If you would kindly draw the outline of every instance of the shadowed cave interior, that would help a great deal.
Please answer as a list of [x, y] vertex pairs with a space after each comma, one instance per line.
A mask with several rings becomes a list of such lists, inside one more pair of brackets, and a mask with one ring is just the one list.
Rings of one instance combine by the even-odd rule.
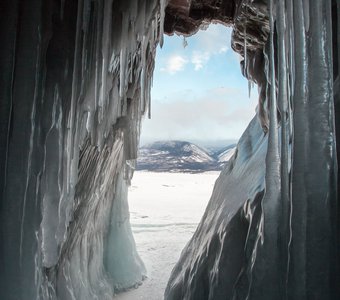
[[150, 110], [150, 92], [156, 47], [163, 42], [163, 34], [193, 35], [201, 26], [215, 22], [233, 27], [232, 48], [242, 56], [241, 69], [244, 76], [259, 86], [259, 103], [257, 115], [250, 123], [239, 141], [236, 152], [217, 179], [212, 196], [196, 232], [184, 249], [170, 277], [164, 296], [167, 300], [234, 299], [339, 299], [339, 208], [337, 194], [338, 185], [339, 131], [339, 1], [332, 0], [281, 1], [267, 0], [134, 0], [35, 0], [31, 1], [5, 0], [0, 3], [0, 36], [2, 43], [0, 50], [0, 190], [1, 194], [0, 211], [0, 299], [112, 299], [114, 294], [141, 282], [146, 271], [136, 251], [128, 216], [127, 187], [133, 174], [139, 141], [141, 120]]

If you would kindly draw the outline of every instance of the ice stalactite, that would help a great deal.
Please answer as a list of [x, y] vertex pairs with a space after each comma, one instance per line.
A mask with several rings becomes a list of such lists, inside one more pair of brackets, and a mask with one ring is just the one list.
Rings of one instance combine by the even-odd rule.
[[269, 25], [266, 5], [260, 1], [256, 2], [248, 1], [240, 1], [238, 4], [234, 19], [233, 25], [234, 29], [232, 35], [232, 49], [243, 56], [242, 67], [241, 66], [242, 73], [248, 80], [248, 93], [250, 94], [252, 82], [258, 84], [259, 94], [259, 107], [258, 117], [264, 130], [268, 131], [269, 122], [268, 117], [269, 112], [265, 104], [266, 98], [266, 79], [264, 69], [264, 60], [263, 51], [264, 45], [268, 38], [269, 32]]
[[[126, 186], [131, 178], [133, 163], [124, 163], [136, 159], [141, 119], [149, 108], [151, 82], [156, 47], [163, 34], [162, 26], [166, 1], [114, 1], [110, 0], [48, 1], [35, 0], [29, 3], [17, 1], [4, 1], [1, 5], [1, 21], [0, 36], [5, 45], [0, 50], [1, 66], [1, 130], [0, 134], [1, 154], [1, 224], [0, 299], [111, 299], [113, 293], [140, 283], [145, 275], [145, 269], [136, 251], [130, 228], [127, 203]], [[126, 272], [120, 272], [123, 264]]]
[[[293, 94], [293, 131], [292, 198], [292, 236], [290, 270], [291, 275], [288, 288], [289, 296], [294, 299], [308, 299], [312, 297], [330, 299], [335, 298], [333, 277], [335, 273], [335, 251], [334, 247], [336, 232], [334, 227], [336, 200], [336, 153], [334, 119], [333, 85], [332, 30], [330, 23], [331, 17], [331, 1], [310, 1], [308, 10], [301, 7], [296, 7], [297, 11], [302, 13], [292, 16], [296, 31], [302, 15], [310, 20], [308, 35], [306, 35], [304, 23], [299, 28], [302, 32], [299, 37], [306, 45], [306, 52], [301, 55], [300, 65], [296, 64], [295, 73], [296, 79], [304, 70], [303, 83], [305, 97], [299, 98]], [[301, 87], [294, 83], [294, 91]], [[300, 185], [301, 177], [305, 179]], [[318, 41], [316, 46], [313, 41]], [[305, 145], [300, 145], [302, 140]], [[326, 260], [320, 259], [321, 255]], [[315, 123], [315, 119], [321, 121]]]
[[[266, 157], [265, 178], [265, 188], [264, 195], [261, 201], [261, 217], [258, 222], [256, 232], [251, 233], [255, 238], [254, 242], [246, 243], [246, 247], [251, 254], [251, 262], [241, 273], [235, 291], [236, 297], [241, 297], [258, 299], [262, 295], [272, 299], [279, 298], [282, 293], [280, 282], [280, 272], [277, 271], [277, 267], [280, 263], [279, 234], [280, 211], [281, 197], [280, 191], [281, 187], [279, 145], [276, 89], [275, 84], [274, 37], [273, 1], [269, 1], [269, 16], [270, 32], [268, 42], [268, 49], [265, 50], [265, 70], [267, 82], [267, 101], [269, 108], [269, 119], [268, 142]], [[265, 287], [262, 282], [268, 282]]]
[[286, 32], [288, 30], [287, 21], [287, 15], [285, 12], [285, 3], [281, 2], [277, 6], [277, 14], [278, 18], [277, 25], [277, 29], [278, 35], [282, 37], [278, 42], [277, 52], [278, 62], [277, 70], [278, 90], [278, 106], [281, 118], [281, 141], [280, 154], [281, 162], [280, 166], [281, 172], [281, 214], [279, 217], [280, 222], [279, 231], [280, 249], [278, 250], [281, 258], [279, 264], [280, 265], [281, 281], [280, 289], [283, 300], [287, 298], [287, 294], [289, 254], [289, 248], [291, 232], [289, 227], [290, 209], [290, 191], [289, 172], [291, 164], [291, 145], [290, 147], [291, 132], [290, 128], [291, 120], [290, 116], [291, 114], [290, 103], [288, 97], [287, 51]]

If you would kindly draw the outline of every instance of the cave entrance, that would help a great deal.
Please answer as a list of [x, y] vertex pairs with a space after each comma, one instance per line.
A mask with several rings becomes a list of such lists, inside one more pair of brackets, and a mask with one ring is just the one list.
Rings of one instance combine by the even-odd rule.
[[188, 38], [181, 36], [164, 36], [164, 48], [157, 48], [153, 87], [151, 91], [152, 105], [152, 118], [144, 120], [137, 166], [129, 191], [129, 200], [131, 224], [138, 251], [146, 266], [148, 278], [141, 287], [118, 296], [119, 300], [130, 299], [162, 299], [165, 288], [172, 269], [179, 258], [181, 251], [194, 233], [208, 203], [216, 180], [223, 166], [232, 155], [237, 141], [254, 115], [257, 102], [257, 90], [253, 87], [249, 96], [248, 83], [241, 73], [239, 55], [231, 49], [231, 29], [222, 25], [213, 24]]

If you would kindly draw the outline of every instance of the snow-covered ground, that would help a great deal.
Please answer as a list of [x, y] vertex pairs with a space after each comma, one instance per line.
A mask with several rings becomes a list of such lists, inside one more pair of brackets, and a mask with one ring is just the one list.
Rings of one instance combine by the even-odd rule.
[[210, 198], [214, 183], [218, 176], [219, 172], [209, 172], [196, 174], [180, 173], [158, 173], [137, 171], [134, 176], [129, 192], [129, 201], [131, 216], [131, 222], [138, 251], [146, 266], [149, 276], [139, 288], [116, 296], [114, 300], [135, 300], [139, 299], [156, 300], [161, 300], [171, 271], [178, 259], [183, 248], [193, 234]]

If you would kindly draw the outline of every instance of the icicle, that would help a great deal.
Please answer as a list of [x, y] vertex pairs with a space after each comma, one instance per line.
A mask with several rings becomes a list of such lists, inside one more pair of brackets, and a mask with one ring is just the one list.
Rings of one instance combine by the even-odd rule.
[[[147, 84], [147, 96], [148, 112], [148, 118], [151, 119], [151, 104], [150, 89], [150, 79]], [[148, 75], [151, 76], [151, 74]]]
[[80, 0], [78, 4], [77, 19], [76, 28], [75, 49], [72, 82], [71, 107], [69, 112], [67, 126], [68, 130], [67, 137], [67, 151], [70, 152], [68, 156], [66, 182], [68, 182], [67, 189], [68, 195], [71, 191], [73, 179], [72, 176], [74, 172], [73, 169], [73, 165], [74, 151], [76, 151], [76, 147], [74, 146], [76, 126], [76, 109], [78, 94], [78, 81], [77, 72], [79, 69], [78, 60], [79, 62], [81, 33], [82, 21], [83, 2], [84, 1]]
[[148, 114], [148, 119], [151, 119], [151, 98], [149, 101]]
[[103, 118], [104, 111], [106, 99], [107, 95], [106, 96], [107, 80], [107, 76], [109, 68], [109, 47], [110, 47], [109, 43], [110, 39], [109, 38], [111, 30], [112, 18], [112, 0], [106, 0], [104, 6], [103, 30], [102, 41], [102, 62], [101, 87], [98, 106], [99, 104], [98, 110], [98, 122], [100, 123]]
[[249, 78], [248, 81], [248, 97], [251, 98], [251, 92], [252, 86], [252, 82]]
[[286, 10], [287, 20], [287, 30], [287, 34], [286, 32], [288, 38], [287, 43], [287, 54], [292, 54], [288, 55], [288, 70], [289, 76], [288, 80], [289, 96], [289, 102], [291, 102], [292, 95], [294, 94], [294, 83], [295, 79], [294, 68], [294, 56], [292, 55], [294, 53], [294, 34], [293, 13], [293, 5], [292, 0], [287, 0], [287, 6]]
[[127, 61], [126, 62], [127, 55], [125, 48], [120, 51], [120, 85], [119, 94], [121, 98], [124, 96], [125, 86], [126, 65]]
[[144, 113], [145, 109], [145, 85], [146, 67], [146, 53], [147, 43], [146, 38], [147, 37], [143, 36], [141, 44], [142, 51], [141, 52], [141, 73], [140, 77], [141, 93], [141, 103], [142, 113]]
[[278, 31], [278, 103], [281, 114], [281, 204], [281, 209], [282, 211], [280, 223], [281, 223], [280, 238], [281, 243], [280, 247], [281, 251], [281, 268], [280, 272], [282, 276], [281, 280], [283, 289], [282, 292], [284, 293], [283, 298], [288, 299], [288, 286], [289, 252], [289, 241], [290, 237], [289, 220], [290, 193], [289, 172], [289, 121], [287, 83], [286, 34], [286, 19], [284, 2], [278, 2], [277, 22], [278, 26], [277, 33]]
[[246, 30], [246, 24], [244, 27], [244, 74], [247, 79], [248, 75], [248, 68], [247, 63], [248, 65], [247, 52], [247, 42], [246, 33], [247, 35]]
[[182, 42], [183, 48], [185, 48], [189, 45], [188, 44], [187, 40], [185, 36], [183, 36], [183, 38]]
[[[151, 99], [149, 95], [150, 100], [149, 98], [148, 116], [148, 119], [151, 119]], [[154, 86], [153, 85], [153, 74], [151, 74], [150, 82], [151, 86], [150, 87]]]
[[[294, 205], [298, 201], [305, 203], [305, 214], [306, 230], [302, 238], [306, 237], [303, 249], [311, 249], [322, 240], [322, 246], [315, 250], [313, 254], [304, 254], [305, 261], [304, 270], [306, 282], [305, 288], [306, 298], [310, 298], [311, 293], [310, 288], [316, 286], [312, 294], [319, 298], [329, 299], [333, 298], [335, 288], [339, 286], [337, 281], [330, 285], [336, 271], [334, 265], [330, 262], [336, 260], [336, 253], [337, 249], [333, 246], [336, 242], [336, 233], [332, 220], [336, 220], [336, 212], [332, 211], [338, 202], [336, 191], [338, 184], [336, 177], [338, 173], [336, 161], [334, 115], [333, 78], [332, 27], [332, 0], [321, 0], [319, 1], [310, 1], [310, 14], [313, 18], [309, 28], [307, 38], [312, 44], [307, 43], [308, 55], [307, 88], [306, 112], [306, 129], [304, 133], [306, 138], [306, 151], [303, 156], [296, 158], [303, 160], [302, 171], [308, 175], [305, 181], [306, 196], [302, 199], [296, 197]], [[301, 219], [299, 215], [295, 215], [296, 221]], [[323, 280], [320, 280], [319, 274], [322, 274]]]
[[248, 70], [248, 61], [247, 44], [247, 38], [246, 25], [244, 25], [244, 74], [245, 76], [248, 80], [248, 96], [250, 99], [251, 95], [251, 81], [249, 77]]
[[304, 22], [306, 31], [308, 32], [310, 24], [310, 5], [309, 1], [311, 0], [303, 0], [304, 16]]
[[[259, 224], [259, 230], [257, 234], [259, 236], [261, 243], [255, 245], [253, 250], [254, 262], [254, 266], [251, 270], [254, 283], [250, 282], [248, 297], [251, 299], [254, 292], [260, 290], [263, 282], [259, 283], [256, 279], [261, 275], [263, 280], [268, 283], [266, 289], [266, 298], [275, 300], [280, 293], [281, 285], [279, 273], [276, 269], [280, 262], [280, 254], [277, 247], [279, 223], [280, 207], [280, 190], [281, 186], [280, 179], [280, 160], [279, 151], [278, 128], [275, 76], [274, 29], [273, 0], [269, 0], [269, 21], [270, 25], [269, 46], [269, 52], [266, 57], [266, 72], [268, 88], [268, 93], [270, 105], [269, 119], [268, 142], [265, 171], [265, 193], [261, 203], [261, 216]], [[262, 273], [265, 268], [265, 274]]]
[[306, 228], [307, 194], [305, 182], [305, 178], [304, 161], [306, 153], [308, 153], [307, 144], [308, 123], [307, 116], [307, 72], [307, 56], [306, 37], [303, 7], [302, 1], [291, 1], [290, 6], [293, 13], [291, 22], [294, 26], [292, 32], [294, 44], [292, 44], [294, 60], [293, 63], [294, 70], [293, 71], [294, 79], [293, 86], [293, 129], [294, 133], [293, 146], [292, 188], [292, 210], [290, 218], [291, 230], [292, 234], [290, 248], [290, 262], [289, 283], [293, 292], [292, 297], [298, 299], [306, 299], [306, 275], [305, 268], [307, 264], [305, 255], [306, 251], [304, 242], [306, 239]]
[[129, 83], [133, 83], [133, 74], [134, 76], [133, 67], [133, 60], [134, 54], [130, 53], [129, 60], [129, 68], [131, 71], [129, 72], [129, 76], [128, 81]]
[[[270, 170], [274, 174], [268, 174], [270, 182], [273, 183], [275, 179], [274, 177], [276, 176], [276, 180], [280, 181], [279, 179], [280, 177], [278, 172], [280, 171], [278, 147], [279, 144], [278, 139], [278, 129], [277, 108], [275, 78], [275, 64], [274, 41], [274, 29], [275, 31], [274, 22], [274, 3], [273, 5], [274, 0], [270, 0], [269, 2], [270, 34], [269, 39], [270, 45], [269, 60], [269, 64], [270, 88], [270, 122], [268, 147], [268, 151], [269, 157], [268, 161], [270, 165]], [[274, 189], [274, 186], [269, 187]], [[279, 190], [278, 186], [275, 187]]]
[[94, 106], [97, 107], [99, 102], [100, 92], [100, 77], [102, 65], [101, 48], [102, 32], [103, 18], [102, 14], [103, 12], [102, 1], [98, 1], [98, 16], [96, 24], [96, 32], [97, 32], [96, 36], [95, 57], [95, 81], [94, 88], [95, 86], [94, 97]]
[[125, 81], [126, 76], [127, 56], [127, 45], [128, 41], [126, 37], [127, 37], [128, 29], [128, 18], [126, 14], [126, 13], [123, 14], [122, 27], [122, 40], [121, 45], [122, 45], [120, 53], [120, 85], [119, 94], [122, 99], [124, 97], [125, 87], [126, 82]]
[[154, 26], [154, 29], [155, 39], [157, 39], [159, 35], [159, 32], [158, 21], [155, 20], [155, 22], [153, 26]]
[[166, 1], [168, 0], [160, 0], [160, 31], [159, 35], [160, 45], [161, 49], [163, 46], [164, 36], [163, 38], [164, 32], [164, 25], [165, 9]]

